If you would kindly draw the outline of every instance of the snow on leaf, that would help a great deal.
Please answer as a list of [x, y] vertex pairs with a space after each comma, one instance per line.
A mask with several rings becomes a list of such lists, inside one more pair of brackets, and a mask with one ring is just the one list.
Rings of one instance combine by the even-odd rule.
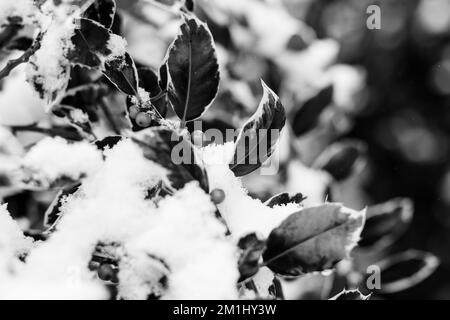
[[[178, 189], [182, 187], [188, 182], [193, 180], [197, 180], [205, 191], [209, 191], [209, 184], [207, 174], [204, 168], [203, 162], [199, 157], [196, 150], [188, 140], [180, 136], [174, 131], [161, 127], [157, 127], [141, 131], [141, 135], [136, 136], [135, 142], [142, 147], [145, 157], [161, 165], [169, 171], [168, 176], [174, 188]], [[178, 164], [174, 163], [173, 158], [174, 153], [180, 157], [182, 162]]]
[[339, 204], [328, 204], [306, 208], [291, 215], [272, 231], [267, 240], [267, 246], [263, 256], [265, 265], [278, 274], [289, 276], [298, 276], [308, 272], [321, 271], [332, 268], [337, 262], [347, 257], [359, 239], [364, 224], [365, 214], [364, 210], [359, 212], [346, 208]]
[[258, 169], [273, 153], [281, 131], [284, 126], [286, 118], [285, 111], [277, 95], [262, 81], [262, 85], [264, 92], [263, 96], [256, 112], [243, 126], [236, 142], [233, 160], [230, 164], [230, 169], [234, 172], [236, 176], [242, 176], [250, 173]]
[[184, 122], [196, 119], [202, 115], [205, 110], [213, 101], [217, 93], [219, 85], [219, 68], [212, 36], [206, 24], [194, 17], [186, 17], [184, 22], [181, 26], [181, 32], [172, 44], [169, 50], [167, 64], [172, 86], [169, 86], [169, 98], [178, 117]]
[[138, 95], [138, 76], [136, 67], [133, 60], [129, 54], [125, 52], [124, 56], [118, 57], [115, 58], [106, 62], [104, 74], [118, 89], [125, 93], [129, 95]]
[[108, 48], [107, 44], [111, 37], [109, 30], [97, 22], [86, 18], [81, 18], [77, 23], [77, 27], [74, 34], [71, 39], [73, 46], [68, 52], [66, 56], [70, 61], [72, 63], [88, 67], [101, 67], [103, 62], [103, 57], [108, 56], [112, 51]]
[[32, 239], [25, 237], [18, 224], [12, 218], [7, 210], [7, 206], [0, 204], [0, 260], [4, 259], [4, 254], [9, 255], [19, 255], [24, 253], [30, 249], [32, 244]]

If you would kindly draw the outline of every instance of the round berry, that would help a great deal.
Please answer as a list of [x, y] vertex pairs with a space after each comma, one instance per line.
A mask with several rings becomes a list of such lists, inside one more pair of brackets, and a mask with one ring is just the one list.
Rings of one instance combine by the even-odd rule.
[[105, 281], [110, 281], [114, 276], [114, 270], [111, 264], [102, 264], [99, 268], [98, 270], [98, 274], [99, 278]]
[[129, 113], [130, 118], [135, 119], [139, 112], [140, 112], [140, 108], [138, 106], [134, 105], [130, 107], [128, 111]]
[[146, 112], [139, 112], [136, 117], [135, 120], [137, 125], [143, 128], [149, 127], [152, 121], [152, 115]]
[[211, 191], [210, 195], [213, 202], [213, 203], [218, 204], [222, 203], [224, 201], [225, 197], [225, 192], [221, 189], [215, 189]]

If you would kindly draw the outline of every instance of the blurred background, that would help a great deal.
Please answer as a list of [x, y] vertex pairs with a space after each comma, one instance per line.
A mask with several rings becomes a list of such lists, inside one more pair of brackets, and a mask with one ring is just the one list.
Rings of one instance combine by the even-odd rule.
[[[346, 262], [339, 265], [335, 276], [314, 275], [286, 284], [294, 298], [325, 298], [337, 293], [344, 287], [362, 286], [366, 267], [380, 260], [387, 270], [382, 282], [395, 284], [398, 289], [380, 290], [372, 296], [378, 299], [450, 299], [450, 0], [198, 0], [194, 2], [196, 14], [208, 24], [216, 42], [222, 80], [219, 94], [214, 105], [203, 117], [203, 128], [239, 128], [256, 109], [261, 95], [260, 79], [264, 80], [280, 97], [288, 113], [288, 124], [279, 145], [280, 170], [276, 176], [265, 176], [255, 173], [244, 179], [251, 195], [264, 201], [282, 191], [301, 192], [306, 198], [305, 205], [329, 201], [341, 202], [354, 209], [368, 208], [371, 213], [362, 241], [351, 266]], [[178, 0], [117, 0], [119, 10], [115, 18], [115, 31], [127, 38], [129, 51], [137, 63], [158, 69], [179, 25]], [[0, 87], [0, 123], [6, 127], [23, 126], [38, 123], [51, 126], [55, 122], [54, 115], [46, 113], [25, 82], [20, 68]], [[32, 190], [11, 191], [8, 187], [8, 175], [0, 175], [0, 195], [16, 218], [25, 220], [29, 230], [43, 230], [42, 218], [54, 195]], [[372, 16], [366, 10], [371, 4], [380, 7], [380, 29], [368, 29], [366, 22]], [[5, 134], [0, 136], [3, 153], [15, 154], [15, 149]], [[125, 109], [124, 97], [108, 97], [119, 115]], [[17, 132], [19, 141], [30, 141], [30, 132]], [[430, 264], [429, 256], [439, 259], [441, 265]], [[7, 171], [5, 155], [0, 171]], [[75, 106], [89, 113], [84, 104]]]

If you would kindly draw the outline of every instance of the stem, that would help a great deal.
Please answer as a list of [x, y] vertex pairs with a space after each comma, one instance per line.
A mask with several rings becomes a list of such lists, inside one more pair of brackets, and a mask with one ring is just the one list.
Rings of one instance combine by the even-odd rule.
[[8, 76], [12, 70], [22, 63], [26, 63], [35, 52], [40, 48], [41, 42], [44, 33], [40, 33], [36, 38], [32, 46], [28, 49], [18, 58], [9, 60], [6, 65], [1, 71], [0, 69], [0, 80]]
[[35, 124], [30, 124], [32, 125], [18, 126], [12, 126], [10, 127], [13, 133], [19, 132], [22, 131], [35, 132], [51, 136], [51, 137], [60, 136], [67, 139], [74, 140], [80, 140], [80, 137], [72, 132], [64, 128], [47, 128], [39, 127]]

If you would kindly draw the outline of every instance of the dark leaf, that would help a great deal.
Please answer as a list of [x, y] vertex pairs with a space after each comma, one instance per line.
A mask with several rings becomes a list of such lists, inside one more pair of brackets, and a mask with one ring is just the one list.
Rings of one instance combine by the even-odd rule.
[[332, 300], [369, 300], [370, 298], [370, 294], [365, 296], [357, 289], [351, 290], [345, 290], [344, 288], [344, 290], [335, 296], [329, 299]]
[[44, 220], [44, 225], [50, 229], [48, 230], [53, 230], [58, 220], [61, 216], [61, 208], [67, 196], [74, 194], [78, 190], [82, 183], [78, 183], [76, 184], [65, 188], [59, 191], [55, 199], [50, 205], [45, 213]]
[[270, 234], [266, 242], [266, 249], [263, 254], [264, 264], [278, 274], [286, 276], [298, 276], [308, 272], [319, 271], [331, 268], [339, 261], [348, 256], [351, 249], [355, 246], [364, 223], [364, 212], [359, 212], [346, 208], [339, 204], [325, 204], [320, 206], [306, 208], [294, 213], [287, 218], [276, 228]]
[[272, 154], [274, 150], [281, 131], [284, 126], [286, 118], [285, 111], [277, 95], [268, 87], [262, 82], [264, 93], [258, 108], [254, 115], [246, 122], [241, 130], [235, 145], [235, 151], [232, 162], [229, 166], [236, 176], [242, 176], [250, 173], [258, 169]]
[[192, 0], [185, 0], [185, 7], [187, 10], [192, 12], [193, 10], [194, 12], [194, 1]]
[[99, 150], [105, 150], [108, 148], [113, 148], [116, 144], [122, 140], [122, 136], [109, 136], [99, 140], [95, 141], [95, 144]]
[[181, 26], [181, 32], [171, 45], [168, 57], [168, 68], [172, 84], [169, 88], [169, 98], [177, 115], [183, 122], [193, 120], [201, 116], [204, 111], [212, 102], [217, 94], [219, 83], [219, 68], [212, 36], [206, 24], [193, 17], [186, 17], [185, 21]]
[[368, 247], [373, 245], [379, 243], [385, 247], [391, 244], [401, 236], [407, 229], [412, 219], [414, 207], [412, 201], [406, 198], [397, 198], [384, 203], [368, 207], [366, 213], [366, 223], [361, 235], [361, 239], [359, 243], [360, 247]]
[[312, 166], [313, 168], [326, 171], [331, 174], [335, 180], [340, 181], [346, 179], [354, 172], [357, 162], [366, 152], [367, 148], [364, 143], [357, 141], [344, 141], [340, 142], [336, 142], [325, 149]]
[[110, 29], [113, 23], [114, 18], [116, 10], [115, 0], [96, 0], [85, 12], [85, 17], [98, 22], [106, 28]]
[[167, 63], [165, 62], [160, 66], [159, 73], [159, 85], [162, 90], [167, 90], [168, 88], [168, 70]]
[[263, 250], [265, 246], [265, 241], [259, 239], [256, 234], [252, 233], [240, 239], [237, 246], [241, 249], [241, 253], [238, 262], [238, 269], [240, 273], [240, 277], [238, 281], [242, 281], [256, 274], [259, 270], [259, 262], [261, 258]]
[[431, 253], [410, 249], [410, 250], [393, 255], [374, 264], [376, 266], [380, 269], [381, 282], [380, 287], [376, 292], [378, 293], [389, 294], [406, 290], [420, 283], [430, 276], [436, 269], [440, 263], [439, 259]]
[[307, 198], [300, 193], [291, 194], [284, 192], [286, 193], [281, 193], [276, 195], [269, 199], [265, 202], [265, 205], [272, 208], [277, 205], [285, 205], [289, 203], [295, 203], [300, 205], [303, 200]]
[[151, 97], [154, 97], [161, 93], [161, 89], [159, 85], [159, 81], [158, 76], [151, 68], [147, 67], [138, 67], [137, 70], [139, 78], [139, 86], [149, 93]]
[[138, 81], [138, 77], [136, 68], [133, 60], [129, 54], [125, 53], [126, 54], [122, 57], [115, 58], [106, 62], [105, 67], [104, 75], [120, 90], [125, 93], [129, 95], [137, 95]]
[[300, 109], [296, 112], [292, 121], [292, 129], [296, 136], [299, 136], [306, 133], [315, 127], [320, 115], [325, 108], [331, 103], [333, 95], [333, 86], [329, 86], [324, 89], [320, 91], [317, 95], [313, 97], [304, 103]]
[[71, 42], [73, 43], [73, 47], [69, 49], [66, 55], [67, 59], [72, 63], [88, 67], [99, 67], [102, 65], [102, 61], [101, 57], [111, 54], [111, 51], [107, 45], [110, 38], [110, 31], [96, 21], [83, 18], [78, 20], [78, 25], [73, 36], [72, 35]]
[[[174, 188], [179, 189], [183, 187], [189, 181], [197, 180], [202, 188], [209, 193], [209, 187], [208, 178], [202, 161], [196, 153], [196, 151], [188, 140], [183, 138], [173, 131], [162, 127], [154, 127], [146, 130], [145, 135], [133, 139], [143, 150], [145, 157], [161, 165], [169, 171], [169, 178]], [[180, 163], [174, 163], [175, 156], [180, 159]]]
[[6, 48], [8, 50], [19, 50], [24, 51], [31, 47], [33, 43], [33, 39], [25, 36], [21, 37], [19, 37], [14, 39], [10, 42], [8, 44]]

